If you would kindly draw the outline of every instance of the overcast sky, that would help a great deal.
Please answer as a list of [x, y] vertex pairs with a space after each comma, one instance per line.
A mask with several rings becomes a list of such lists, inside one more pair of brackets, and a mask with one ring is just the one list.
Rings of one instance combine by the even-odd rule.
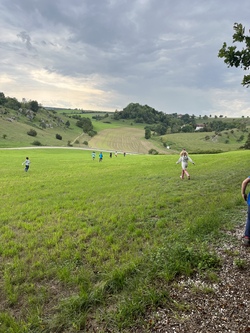
[[216, 0], [58, 0], [0, 0], [0, 89], [6, 96], [15, 97], [20, 101], [24, 98], [28, 100], [36, 100], [44, 106], [112, 111], [121, 110], [131, 102], [149, 105], [159, 111], [195, 115], [223, 115], [229, 117], [250, 116], [250, 89], [245, 88], [240, 84], [245, 73], [242, 69], [228, 68], [222, 59], [218, 57], [218, 52], [224, 41], [232, 45], [233, 26], [235, 22], [243, 24], [248, 32], [250, 25], [250, 0], [237, 1], [233, 0], [220, 1]]

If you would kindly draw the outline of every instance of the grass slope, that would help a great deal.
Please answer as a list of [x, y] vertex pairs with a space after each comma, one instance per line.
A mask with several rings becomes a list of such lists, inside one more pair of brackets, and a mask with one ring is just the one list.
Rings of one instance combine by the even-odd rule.
[[[169, 134], [162, 137], [163, 142], [165, 142], [170, 146], [172, 150], [176, 151], [180, 151], [184, 147], [191, 153], [212, 152], [221, 151], [223, 152], [228, 151], [239, 150], [240, 148], [245, 142], [247, 140], [248, 132], [243, 132], [236, 129], [232, 131], [222, 131], [219, 135], [214, 132], [205, 132], [185, 133], [181, 133]], [[243, 141], [239, 141], [241, 136], [243, 136]]]
[[[15, 147], [19, 147], [32, 146], [33, 141], [38, 141], [45, 146], [67, 146], [68, 142], [74, 141], [78, 136], [82, 135], [82, 130], [75, 125], [76, 120], [72, 120], [62, 115], [60, 117], [52, 112], [42, 110], [35, 116], [33, 120], [29, 120], [26, 116], [17, 111], [12, 110], [8, 110], [6, 114], [1, 114], [1, 107], [0, 110], [0, 148]], [[44, 129], [39, 126], [41, 120], [46, 120], [44, 121], [52, 127]], [[37, 133], [36, 137], [27, 135], [27, 133], [30, 129], [34, 129]], [[65, 124], [68, 119], [70, 122], [70, 128], [66, 128]], [[62, 136], [62, 140], [56, 139], [56, 134], [60, 134]], [[89, 138], [86, 134], [85, 137], [81, 137], [81, 142]], [[5, 134], [6, 138], [3, 138]]]
[[145, 131], [137, 128], [131, 127], [122, 127], [118, 128], [102, 130], [98, 135], [93, 137], [89, 142], [89, 147], [93, 148], [98, 147], [102, 147], [102, 149], [107, 150], [117, 151], [124, 152], [132, 152], [136, 153], [147, 154], [150, 149], [156, 149], [160, 153], [166, 153], [166, 149], [161, 145], [161, 147], [157, 147], [155, 143], [150, 140], [145, 140], [144, 135]]
[[[69, 142], [75, 147], [103, 150], [122, 151], [147, 154], [150, 149], [155, 149], [161, 154], [172, 154], [178, 152], [184, 147], [189, 151], [193, 153], [227, 151], [238, 150], [245, 142], [247, 138], [247, 133], [236, 129], [222, 132], [218, 135], [214, 133], [183, 133], [169, 134], [161, 137], [153, 135], [150, 140], [145, 140], [145, 132], [144, 128], [146, 124], [138, 124], [129, 119], [118, 121], [112, 119], [112, 115], [101, 120], [92, 119], [99, 113], [91, 113], [79, 114], [83, 117], [87, 117], [91, 119], [95, 130], [98, 134], [92, 138], [82, 132], [80, 128], [76, 126], [76, 119], [72, 118], [74, 110], [40, 110], [36, 115], [33, 120], [30, 120], [19, 111], [0, 109], [0, 147], [4, 148], [13, 147], [24, 147], [33, 145], [34, 141], [38, 141], [44, 146], [62, 146], [67, 147]], [[28, 136], [27, 133], [31, 128], [37, 131], [37, 137]], [[44, 129], [42, 129], [40, 125], [42, 121], [51, 126]], [[56, 139], [56, 134], [62, 135], [62, 140]], [[69, 129], [64, 125], [68, 121], [71, 123]], [[172, 149], [166, 149], [163, 144], [170, 147]], [[225, 122], [230, 120], [222, 118]], [[88, 146], [83, 143], [88, 141]], [[103, 116], [103, 112], [98, 114]], [[248, 118], [243, 121], [248, 122]]]
[[[172, 306], [168, 294], [170, 282], [178, 275], [190, 275], [196, 271], [206, 272], [217, 268], [220, 260], [208, 250], [209, 243], [225, 236], [224, 231], [245, 219], [245, 207], [240, 194], [240, 186], [242, 179], [249, 175], [249, 150], [212, 155], [198, 155], [192, 156], [197, 166], [190, 165], [191, 181], [179, 179], [181, 165], [175, 165], [178, 155], [129, 155], [110, 158], [105, 152], [103, 161], [92, 160], [90, 152], [70, 149], [37, 149], [33, 150], [1, 150], [0, 173], [1, 190], [0, 231], [0, 312], [1, 332], [34, 332], [38, 333], [69, 332], [128, 332], [136, 325], [142, 325], [143, 315], [147, 309], [159, 305]], [[21, 164], [27, 155], [31, 158], [30, 172], [25, 173]]]

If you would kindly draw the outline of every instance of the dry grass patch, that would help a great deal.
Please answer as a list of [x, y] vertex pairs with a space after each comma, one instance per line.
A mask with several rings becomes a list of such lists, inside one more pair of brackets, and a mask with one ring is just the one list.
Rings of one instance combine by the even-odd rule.
[[150, 149], [156, 149], [161, 153], [166, 153], [166, 150], [162, 149], [156, 148], [154, 144], [144, 138], [145, 131], [141, 129], [136, 128], [124, 127], [119, 128], [106, 129], [99, 132], [98, 135], [94, 137], [89, 140], [89, 147], [93, 149], [97, 147], [104, 150], [113, 150], [129, 152], [134, 152], [138, 153], [147, 154]]

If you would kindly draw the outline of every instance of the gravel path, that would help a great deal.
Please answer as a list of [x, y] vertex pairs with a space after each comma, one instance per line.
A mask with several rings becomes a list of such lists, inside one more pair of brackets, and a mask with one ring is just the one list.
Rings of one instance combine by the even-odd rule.
[[151, 327], [149, 332], [156, 333], [211, 333], [220, 332], [237, 333], [250, 332], [250, 299], [249, 295], [250, 287], [250, 248], [244, 246], [240, 243], [244, 228], [244, 224], [232, 232], [228, 232], [229, 242], [222, 245], [215, 249], [222, 261], [222, 266], [220, 270], [217, 274], [216, 282], [211, 283], [197, 275], [192, 278], [187, 278], [179, 279], [176, 286], [170, 290], [170, 295], [173, 300], [182, 305], [181, 309], [176, 307], [173, 309], [160, 309], [149, 318], [148, 322]]

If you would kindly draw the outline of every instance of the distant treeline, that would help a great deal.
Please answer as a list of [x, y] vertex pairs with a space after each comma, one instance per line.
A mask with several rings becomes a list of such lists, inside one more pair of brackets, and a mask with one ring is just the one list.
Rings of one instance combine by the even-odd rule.
[[218, 132], [235, 128], [242, 130], [246, 130], [246, 119], [241, 119], [229, 121], [230, 120], [225, 121], [218, 119], [211, 120], [206, 116], [203, 117], [203, 119], [199, 118], [198, 119], [193, 115], [190, 116], [189, 114], [179, 115], [176, 113], [171, 114], [167, 114], [161, 111], [158, 111], [151, 107], [147, 105], [141, 105], [138, 103], [131, 103], [121, 111], [116, 111], [113, 116], [115, 120], [127, 119], [131, 119], [136, 123], [146, 123], [147, 125], [145, 129], [147, 128], [159, 135], [164, 135], [168, 133], [189, 132], [193, 132], [197, 130], [198, 124], [200, 128], [197, 131], [210, 132], [214, 131]]
[[24, 98], [22, 102], [20, 102], [15, 98], [9, 97], [5, 97], [4, 93], [2, 92], [0, 92], [0, 106], [5, 106], [3, 107], [15, 110], [19, 110], [20, 108], [24, 108], [29, 109], [35, 112], [37, 112], [41, 106], [39, 106], [38, 102], [34, 100], [26, 101]]

